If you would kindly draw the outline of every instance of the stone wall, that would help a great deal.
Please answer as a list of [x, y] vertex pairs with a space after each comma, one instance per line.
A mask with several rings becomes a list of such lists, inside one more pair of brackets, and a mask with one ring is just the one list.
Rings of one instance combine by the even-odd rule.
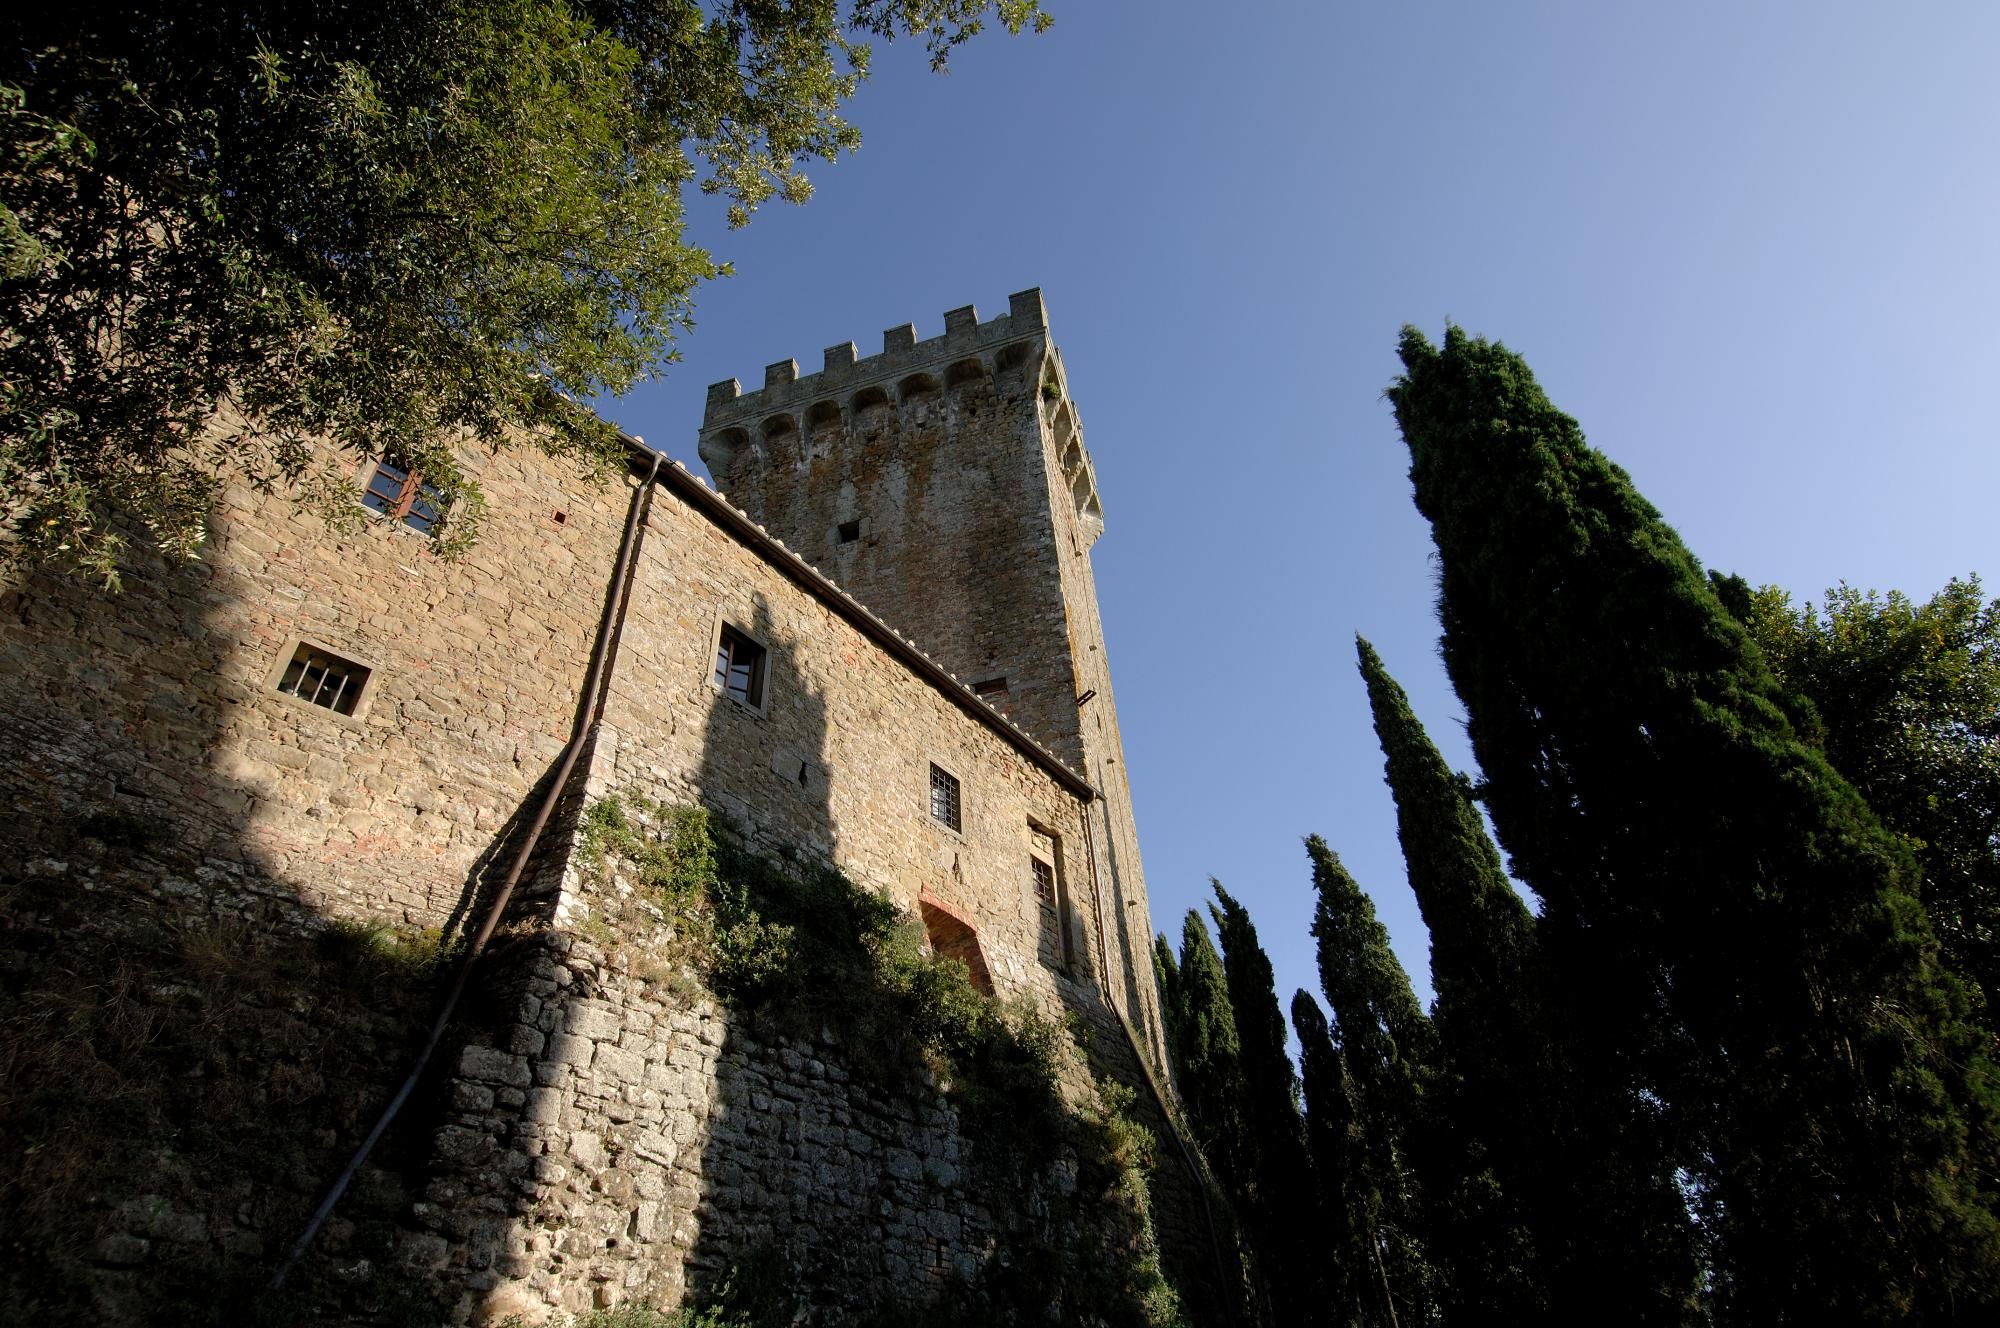
[[[12, 1301], [51, 1322], [143, 1323], [173, 1277], [196, 1287], [255, 1289], [400, 1076], [434, 1000], [432, 969], [383, 960], [365, 921], [460, 935], [512, 855], [569, 734], [638, 474], [594, 487], [532, 452], [478, 460], [491, 511], [481, 542], [464, 563], [440, 564], [410, 532], [377, 520], [351, 532], [244, 484], [226, 487], [202, 565], [139, 567], [117, 598], [46, 574], [16, 578], [0, 595], [0, 916], [0, 980], [16, 1014], [4, 1063], [43, 1076], [44, 1116], [21, 1094], [0, 1105], [17, 1177], [40, 1185], [52, 1145], [97, 1152], [45, 1193], [84, 1194], [73, 1227], [8, 1226]], [[1024, 1214], [987, 1205], [955, 1167], [958, 1127], [934, 1095], [863, 1085], [813, 1036], [778, 1035], [621, 968], [575, 936], [608, 915], [572, 861], [579, 809], [607, 792], [708, 805], [761, 849], [839, 867], [920, 915], [929, 900], [972, 927], [997, 990], [1122, 1039], [1100, 985], [1125, 962], [1103, 944], [1110, 891], [1088, 827], [1090, 786], [677, 469], [653, 493], [599, 728], [441, 1070], [425, 1086], [300, 1276], [330, 1321], [371, 1322], [396, 1294], [441, 1291], [455, 1315], [675, 1296], [773, 1240], [826, 1278], [828, 1306], [965, 1274]], [[363, 706], [344, 716], [276, 691], [279, 672], [301, 640], [371, 668]], [[766, 649], [763, 697], [749, 707], [713, 685], [715, 636], [725, 622]], [[147, 1109], [65, 1133], [60, 1092], [145, 1082]], [[960, 781], [961, 826], [948, 830], [929, 811], [933, 763]], [[869, 1239], [836, 1248], [808, 1239], [828, 1215]], [[1030, 856], [1054, 860], [1056, 898], [1037, 898]], [[37, 1060], [28, 1029], [68, 1028]], [[1163, 1227], [1192, 1231], [1183, 1201]]]
[[1150, 971], [1149, 905], [1089, 555], [1105, 524], [1092, 464], [1039, 290], [1012, 295], [1008, 312], [982, 323], [970, 306], [946, 313], [944, 335], [917, 342], [911, 326], [886, 331], [881, 354], [857, 360], [852, 343], [826, 349], [822, 371], [801, 377], [793, 360], [768, 367], [763, 387], [743, 393], [734, 379], [711, 387], [700, 452], [728, 497], [826, 574], [915, 639], [967, 684], [992, 686], [987, 698], [1085, 776], [1104, 796], [1092, 812], [1091, 846], [1102, 908], [1086, 918], [1095, 945], [1116, 958], [1110, 995], [1136, 1026], [1154, 1065], [1164, 1073], [1164, 1043]]
[[[767, 851], [825, 859], [914, 914], [925, 894], [938, 899], [976, 930], [985, 960], [1004, 994], [1034, 992], [1051, 1011], [1060, 1008], [1059, 982], [1074, 982], [1093, 992], [1104, 967], [1088, 917], [1097, 890], [1081, 824], [1088, 790], [989, 714], [968, 713], [967, 698], [922, 679], [867, 634], [855, 608], [810, 592], [796, 581], [797, 564], [733, 538], [695, 507], [702, 495], [663, 487], [652, 508], [587, 788], [594, 798], [615, 793], [716, 808], [749, 842]], [[766, 649], [762, 702], [754, 708], [722, 693], [714, 683], [714, 641], [725, 623]], [[951, 829], [930, 814], [932, 766], [958, 780], [960, 825]], [[1030, 859], [1048, 854], [1060, 889], [1047, 905], [1037, 898]]]
[[815, 1322], [838, 1322], [847, 1311], [933, 1297], [948, 1279], [977, 1279], [1013, 1215], [995, 1213], [968, 1180], [956, 1114], [919, 1086], [883, 1084], [855, 1074], [831, 1037], [801, 1039], [764, 1029], [704, 997], [692, 1001], [645, 980], [588, 943], [557, 934], [527, 966], [522, 995], [502, 1045], [467, 1047], [459, 1064], [449, 1118], [437, 1138], [438, 1173], [419, 1212], [430, 1231], [409, 1241], [413, 1260], [452, 1275], [465, 1292], [458, 1312], [486, 1323], [515, 1314], [537, 1323], [553, 1309], [573, 1312], [634, 1301], [664, 1308], [716, 1295], [730, 1275], [780, 1278]]
[[[209, 858], [209, 875], [232, 873], [268, 900], [270, 881], [306, 914], [377, 918], [438, 927], [460, 916], [490, 849], [559, 755], [569, 732], [628, 504], [629, 488], [588, 484], [531, 452], [472, 459], [492, 512], [475, 556], [443, 564], [414, 532], [375, 517], [358, 530], [340, 530], [283, 496], [234, 482], [224, 487], [202, 564], [172, 569], [153, 561], [134, 570], [117, 596], [45, 572], [17, 578], [0, 590], [0, 737], [11, 757], [0, 765], [1, 833], [27, 845], [56, 841], [88, 817], [114, 815], [145, 822]], [[357, 715], [342, 715], [276, 691], [279, 673], [301, 639], [372, 668]]]

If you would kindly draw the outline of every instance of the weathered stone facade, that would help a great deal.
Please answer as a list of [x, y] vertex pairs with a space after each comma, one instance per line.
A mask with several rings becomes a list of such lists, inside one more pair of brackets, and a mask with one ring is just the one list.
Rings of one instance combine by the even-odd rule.
[[[636, 447], [629, 472], [597, 484], [526, 448], [477, 459], [490, 513], [476, 550], [448, 565], [392, 518], [349, 531], [247, 484], [225, 488], [202, 565], [144, 568], [117, 597], [38, 573], [0, 593], [1, 885], [20, 938], [21, 1009], [52, 1003], [53, 892], [172, 928], [246, 926], [305, 944], [332, 920], [468, 932], [509, 864], [535, 846], [512, 917], [519, 938], [482, 969], [478, 1009], [458, 1023], [399, 1154], [410, 1194], [382, 1182], [391, 1260], [459, 1318], [494, 1319], [711, 1291], [724, 1267], [774, 1248], [820, 1287], [807, 1301], [824, 1315], [979, 1272], [1010, 1223], [962, 1173], [958, 1124], [936, 1096], [857, 1083], [837, 1046], [759, 1027], [705, 997], [651, 981], [579, 933], [618, 911], [576, 852], [580, 808], [608, 796], [709, 807], [746, 845], [838, 868], [912, 914], [1002, 996], [1089, 1029], [1094, 1066], [1141, 1089], [1138, 1113], [1167, 1140], [1143, 887], [1087, 553], [1102, 518], [1037, 293], [991, 324], [957, 310], [944, 337], [844, 367], [711, 408], [702, 443], [723, 487], [809, 557], [797, 555], [698, 480]], [[294, 1170], [255, 1181], [169, 1161], [89, 1195], [94, 1255], [67, 1251], [16, 1274], [11, 1295], [38, 1313], [92, 1295], [100, 1322], [141, 1321], [160, 1208], [176, 1213], [173, 1259], [243, 1277], [270, 1265], [402, 1070], [351, 1083]], [[1170, 1273], [1199, 1282], [1212, 1243], [1194, 1183], [1168, 1147], [1154, 1185]], [[302, 646], [369, 670], [351, 714], [279, 690]], [[756, 684], [733, 696], [716, 679], [719, 642], [754, 656]], [[177, 984], [163, 978], [132, 996], [168, 1012]], [[754, 413], [761, 443], [716, 453]], [[1065, 1092], [1080, 1102], [1094, 1090], [1077, 1058]], [[954, 826], [931, 801], [939, 774], [950, 783]], [[528, 828], [546, 795], [558, 810], [539, 839]], [[573, 741], [574, 776], [550, 791]], [[783, 415], [803, 444], [763, 427]], [[276, 1107], [268, 1084], [243, 1109]], [[969, 685], [1005, 675], [1005, 695]]]
[[729, 499], [985, 695], [1102, 791], [1089, 828], [1103, 910], [1089, 921], [1103, 948], [1117, 955], [1110, 994], [1145, 1039], [1156, 1066], [1165, 1057], [1149, 958], [1150, 915], [1089, 552], [1105, 526], [1093, 468], [1038, 289], [1013, 295], [1008, 312], [982, 324], [971, 306], [947, 312], [943, 336], [918, 342], [910, 324], [884, 332], [883, 353], [858, 360], [852, 342], [826, 349], [822, 372], [800, 378], [794, 360], [768, 366], [763, 387], [744, 394], [734, 379], [710, 387], [700, 453]]

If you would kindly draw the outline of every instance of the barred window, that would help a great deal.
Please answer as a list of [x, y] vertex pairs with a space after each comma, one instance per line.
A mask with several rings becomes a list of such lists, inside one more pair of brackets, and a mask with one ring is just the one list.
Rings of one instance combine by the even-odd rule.
[[1053, 868], [1050, 864], [1038, 858], [1031, 857], [1031, 869], [1034, 893], [1037, 900], [1044, 907], [1053, 908], [1055, 904], [1055, 880]]
[[961, 830], [961, 791], [959, 779], [932, 763], [930, 770], [930, 812], [933, 819], [955, 831]]
[[370, 510], [397, 520], [420, 533], [428, 534], [442, 521], [444, 513], [443, 496], [436, 488], [422, 482], [421, 476], [398, 468], [385, 461], [376, 461], [361, 495], [361, 503]]
[[302, 641], [280, 678], [277, 690], [344, 715], [353, 715], [370, 674], [369, 669]]

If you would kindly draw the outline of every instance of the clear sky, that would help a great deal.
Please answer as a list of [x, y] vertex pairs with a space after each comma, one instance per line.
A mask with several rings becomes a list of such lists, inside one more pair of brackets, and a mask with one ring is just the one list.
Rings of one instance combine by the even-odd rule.
[[1403, 322], [1438, 337], [1447, 318], [1524, 353], [1550, 395], [1625, 469], [1706, 564], [1812, 597], [1834, 582], [1928, 594], [1956, 573], [1985, 572], [1998, 595], [1996, 393], [2000, 376], [2000, 5], [1972, 4], [1097, 3], [1047, 0], [1058, 23], [1043, 37], [977, 39], [934, 78], [915, 44], [877, 47], [875, 76], [851, 109], [867, 140], [858, 155], [819, 169], [808, 206], [769, 205], [740, 233], [702, 209], [694, 227], [739, 273], [704, 290], [683, 363], [606, 413], [692, 467], [705, 385], [795, 355], [809, 372], [825, 346], [852, 339], [870, 355], [884, 328], [914, 320], [921, 338], [941, 334], [943, 310], [972, 302], [991, 318], [1013, 290], [1042, 286], [1096, 467], [1108, 525], [1094, 559], [1156, 926], [1173, 935], [1213, 874], [1252, 908], [1282, 989], [1316, 988], [1303, 835], [1323, 833], [1372, 895], [1419, 990], [1429, 997], [1427, 942], [1406, 882], [1351, 638], [1371, 638], [1453, 764], [1470, 767], [1458, 703], [1438, 666], [1428, 528], [1410, 504], [1405, 455], [1383, 396]]

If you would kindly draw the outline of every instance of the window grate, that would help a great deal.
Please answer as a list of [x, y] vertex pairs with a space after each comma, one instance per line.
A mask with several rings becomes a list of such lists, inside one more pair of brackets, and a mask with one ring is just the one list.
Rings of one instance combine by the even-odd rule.
[[933, 819], [955, 831], [961, 830], [961, 792], [959, 780], [934, 764], [930, 768], [930, 811]]
[[369, 669], [302, 642], [279, 680], [277, 691], [345, 715], [353, 715], [370, 674]]
[[1045, 907], [1053, 907], [1055, 902], [1055, 880], [1052, 866], [1040, 859], [1031, 857], [1031, 866], [1035, 898]]

